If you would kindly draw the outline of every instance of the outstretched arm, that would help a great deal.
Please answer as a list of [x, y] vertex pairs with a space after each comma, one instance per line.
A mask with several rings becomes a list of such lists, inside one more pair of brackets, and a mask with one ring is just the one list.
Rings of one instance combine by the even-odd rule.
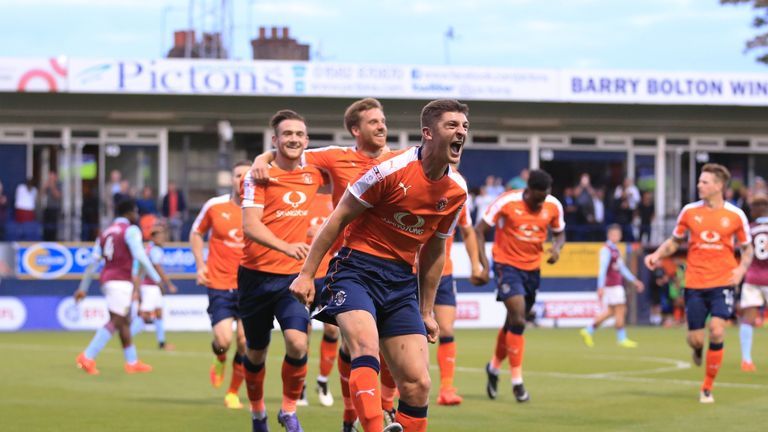
[[481, 267], [481, 280], [489, 280], [490, 276], [489, 262], [485, 250], [485, 238], [486, 234], [491, 228], [486, 221], [481, 218], [476, 225], [474, 229], [475, 233], [479, 263]]

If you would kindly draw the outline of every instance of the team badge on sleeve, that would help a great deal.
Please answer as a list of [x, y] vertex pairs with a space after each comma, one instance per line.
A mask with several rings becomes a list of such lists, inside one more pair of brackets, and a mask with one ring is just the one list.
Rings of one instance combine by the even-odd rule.
[[447, 207], [448, 201], [446, 197], [441, 197], [436, 204], [436, 209], [438, 212], [442, 211]]

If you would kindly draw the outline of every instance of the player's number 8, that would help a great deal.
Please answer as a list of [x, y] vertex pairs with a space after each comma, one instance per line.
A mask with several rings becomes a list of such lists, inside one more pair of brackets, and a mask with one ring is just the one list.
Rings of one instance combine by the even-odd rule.
[[764, 260], [768, 259], [768, 234], [764, 233], [760, 233], [754, 237], [754, 253], [755, 257], [759, 260]]

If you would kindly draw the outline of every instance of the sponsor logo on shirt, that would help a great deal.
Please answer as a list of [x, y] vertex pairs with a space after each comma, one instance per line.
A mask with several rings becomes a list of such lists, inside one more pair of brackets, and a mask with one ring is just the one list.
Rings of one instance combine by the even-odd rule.
[[398, 212], [394, 214], [392, 219], [386, 218], [382, 218], [386, 223], [406, 232], [417, 235], [422, 235], [424, 232], [423, 226], [425, 225], [425, 221], [423, 217], [406, 212]]
[[276, 218], [285, 217], [304, 217], [308, 215], [308, 210], [297, 209], [298, 207], [307, 201], [307, 196], [303, 192], [297, 191], [288, 191], [283, 196], [283, 202], [292, 207], [292, 210], [276, 210]]

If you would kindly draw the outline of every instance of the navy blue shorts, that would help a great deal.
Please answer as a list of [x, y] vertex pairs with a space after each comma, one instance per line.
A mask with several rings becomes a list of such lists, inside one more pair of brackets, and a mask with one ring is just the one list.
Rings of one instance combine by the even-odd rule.
[[529, 312], [535, 303], [537, 291], [540, 285], [540, 269], [528, 271], [519, 269], [513, 266], [499, 263], [494, 263], [494, 271], [497, 284], [497, 300], [502, 302], [509, 298], [517, 295], [521, 295], [525, 297], [526, 309], [526, 314]]
[[284, 275], [261, 272], [240, 266], [238, 270], [239, 308], [248, 348], [262, 350], [268, 346], [274, 318], [278, 321], [282, 330], [291, 329], [298, 330], [306, 333], [309, 322], [309, 314], [307, 308], [302, 304], [290, 293], [288, 288], [297, 275]]
[[238, 301], [239, 293], [237, 289], [216, 289], [208, 288], [207, 290], [209, 301], [207, 312], [211, 321], [212, 327], [224, 319], [240, 319], [238, 305]]
[[402, 262], [385, 259], [347, 248], [342, 248], [331, 261], [320, 297], [321, 309], [312, 317], [321, 321], [336, 325], [335, 316], [341, 313], [354, 310], [366, 310], [376, 319], [379, 338], [411, 334], [426, 335], [425, 325], [419, 312], [417, 293], [417, 277], [412, 272], [412, 267]]
[[323, 288], [325, 278], [323, 277], [321, 278], [315, 278], [314, 281], [315, 294], [309, 310], [310, 310], [310, 314], [316, 310], [320, 307], [320, 294]]
[[705, 328], [707, 319], [709, 316], [721, 318], [726, 320], [730, 318], [732, 314], [733, 302], [733, 291], [731, 287], [717, 287], [705, 289], [694, 289], [688, 288], [684, 289], [685, 308], [688, 325], [689, 330], [697, 330]]
[[436, 305], [457, 306], [456, 297], [456, 282], [451, 275], [441, 276], [437, 290], [434, 304]]

